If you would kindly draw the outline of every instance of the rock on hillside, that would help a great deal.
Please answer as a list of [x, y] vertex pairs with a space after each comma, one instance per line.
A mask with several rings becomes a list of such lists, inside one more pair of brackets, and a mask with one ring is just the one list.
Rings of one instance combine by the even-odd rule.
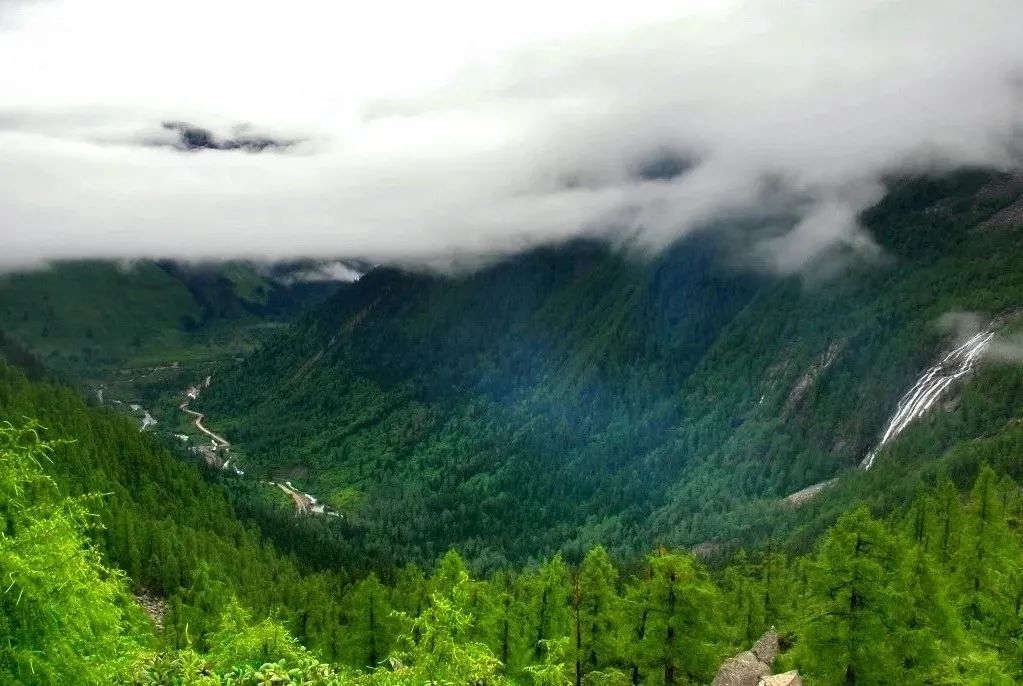
[[724, 662], [711, 686], [802, 686], [802, 681], [797, 671], [793, 671], [771, 676], [771, 666], [780, 651], [779, 636], [773, 627], [761, 637], [750, 650], [740, 653]]

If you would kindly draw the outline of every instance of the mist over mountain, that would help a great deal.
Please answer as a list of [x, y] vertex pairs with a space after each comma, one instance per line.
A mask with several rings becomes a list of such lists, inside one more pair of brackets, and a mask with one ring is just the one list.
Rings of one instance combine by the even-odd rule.
[[[857, 223], [857, 215], [880, 198], [885, 176], [983, 165], [1003, 169], [1018, 162], [1023, 51], [1014, 33], [1023, 11], [1014, 0], [861, 2], [705, 2], [682, 8], [651, 0], [608, 9], [530, 2], [489, 15], [470, 3], [450, 0], [422, 8], [384, 4], [347, 11], [308, 1], [239, 6], [185, 1], [153, 22], [136, 2], [105, 0], [85, 6], [63, 0], [5, 3], [0, 58], [13, 67], [0, 73], [3, 193], [0, 220], [8, 228], [0, 258], [8, 265], [63, 257], [282, 258], [342, 255], [380, 262], [459, 269], [535, 246], [583, 236], [632, 241], [643, 251], [663, 249], [680, 236], [713, 229], [736, 218], [758, 218], [737, 239], [754, 267], [788, 274], [840, 253], [876, 253], [873, 237]], [[195, 122], [164, 146], [150, 145], [162, 122]], [[762, 226], [782, 212], [792, 221]]]

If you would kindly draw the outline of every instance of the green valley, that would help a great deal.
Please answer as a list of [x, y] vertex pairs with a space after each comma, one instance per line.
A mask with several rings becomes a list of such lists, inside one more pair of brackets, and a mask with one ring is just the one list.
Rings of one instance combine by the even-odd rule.
[[[1022, 676], [1018, 637], [1023, 616], [1023, 488], [1023, 368], [1018, 363], [1023, 277], [1019, 225], [989, 223], [1023, 195], [1014, 178], [979, 171], [897, 182], [863, 220], [883, 249], [880, 261], [850, 256], [837, 274], [781, 277], [744, 265], [726, 235], [692, 237], [651, 258], [589, 240], [546, 247], [459, 275], [432, 275], [379, 266], [351, 285], [315, 286], [304, 292], [231, 265], [196, 277], [171, 265], [78, 263], [4, 277], [0, 294], [5, 313], [0, 376], [0, 454], [5, 471], [0, 562], [9, 584], [2, 597], [0, 673], [10, 683], [239, 684], [706, 684], [719, 672], [799, 674], [805, 683], [897, 683], [1011, 684]], [[903, 395], [930, 369], [951, 381], [862, 469]], [[947, 353], [979, 330], [977, 365], [941, 367]], [[761, 635], [780, 646], [763, 662], [742, 657]], [[143, 432], [125, 408], [137, 400], [160, 421]], [[189, 449], [213, 435], [221, 451], [215, 460]], [[314, 493], [335, 516], [316, 516], [301, 492]], [[785, 497], [815, 483], [825, 485], [796, 503]]]
[[[525, 567], [474, 576], [456, 552], [449, 552], [426, 572], [412, 564], [386, 573], [349, 578], [340, 570], [316, 573], [294, 558], [277, 553], [192, 466], [182, 464], [120, 417], [84, 405], [71, 390], [29, 382], [16, 372], [2, 370], [0, 404], [4, 416], [31, 411], [51, 426], [0, 424], [6, 530], [0, 541], [0, 560], [9, 581], [4, 595], [0, 669], [9, 683], [240, 684], [286, 683], [336, 685], [439, 683], [544, 684], [708, 683], [727, 656], [745, 649], [773, 624], [780, 634], [781, 656], [765, 658], [773, 671], [796, 669], [812, 683], [888, 683], [893, 674], [902, 683], [1011, 684], [1018, 678], [1020, 619], [1023, 489], [988, 465], [1016, 472], [1023, 433], [1015, 423], [984, 442], [966, 441], [948, 453], [935, 486], [919, 489], [910, 504], [879, 520], [861, 506], [841, 516], [809, 554], [796, 556], [773, 549], [735, 554], [727, 564], [710, 569], [691, 555], [662, 548], [640, 559], [617, 561], [599, 546], [571, 564], [559, 555]], [[132, 592], [146, 603], [149, 619], [132, 601]], [[963, 497], [952, 477], [970, 486]]]
[[[695, 237], [648, 261], [619, 249], [586, 242], [541, 249], [462, 276], [442, 277], [376, 269], [218, 376], [198, 405], [246, 454], [255, 473], [287, 475], [308, 491], [326, 495], [387, 555], [427, 563], [453, 544], [485, 570], [559, 551], [574, 558], [597, 543], [629, 558], [660, 544], [726, 549], [786, 536], [806, 519], [778, 501], [794, 491], [845, 472], [856, 483], [855, 468], [872, 448], [900, 396], [960, 333], [938, 326], [949, 313], [977, 312], [1009, 337], [1023, 296], [1023, 266], [1017, 230], [977, 228], [1023, 194], [1018, 178], [976, 173], [901, 181], [863, 219], [884, 251], [880, 261], [851, 260], [839, 276], [780, 278], [741, 267], [727, 238]], [[982, 429], [973, 423], [929, 446], [932, 456]], [[1018, 398], [1011, 393], [992, 422], [1008, 420]], [[949, 422], [963, 424], [960, 407]]]

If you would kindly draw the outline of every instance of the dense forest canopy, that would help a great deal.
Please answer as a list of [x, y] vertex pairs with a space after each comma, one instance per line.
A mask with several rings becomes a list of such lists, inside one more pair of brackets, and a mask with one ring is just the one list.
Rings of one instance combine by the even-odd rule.
[[[748, 646], [769, 627], [776, 626], [785, 647], [775, 669], [798, 668], [811, 683], [1015, 683], [1019, 680], [1023, 542], [1017, 523], [1023, 508], [1023, 489], [974, 457], [957, 464], [977, 474], [966, 496], [947, 477], [917, 495], [909, 508], [879, 520], [861, 506], [841, 516], [808, 554], [795, 557], [773, 549], [734, 555], [725, 566], [710, 570], [690, 554], [659, 549], [641, 560], [617, 563], [602, 547], [591, 548], [577, 565], [557, 556], [523, 569], [506, 569], [484, 577], [472, 575], [457, 552], [449, 552], [427, 571], [408, 565], [385, 583], [373, 572], [355, 581], [307, 570], [274, 552], [195, 471], [148, 441], [124, 420], [83, 406], [70, 391], [30, 383], [8, 371], [2, 385], [4, 408], [59, 410], [69, 421], [56, 430], [33, 423], [0, 425], [5, 531], [0, 537], [0, 562], [9, 584], [2, 596], [0, 667], [10, 683], [295, 684], [630, 684], [707, 684], [724, 658]], [[143, 585], [166, 595], [168, 608], [158, 631], [131, 600]], [[163, 483], [159, 502], [123, 470], [130, 466]], [[79, 490], [123, 483], [136, 486], [107, 496], [74, 494]], [[141, 564], [135, 547], [167, 546]], [[1023, 432], [1015, 426], [998, 439], [1021, 445]], [[74, 426], [80, 441], [47, 438]], [[170, 516], [152, 530], [158, 507]], [[132, 464], [104, 455], [131, 455]], [[101, 513], [100, 527], [88, 513]]]

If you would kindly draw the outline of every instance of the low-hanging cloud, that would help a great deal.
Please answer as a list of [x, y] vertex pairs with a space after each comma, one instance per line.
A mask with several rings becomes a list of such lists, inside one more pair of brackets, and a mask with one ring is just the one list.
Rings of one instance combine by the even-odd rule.
[[994, 334], [983, 350], [983, 356], [987, 359], [1010, 364], [1023, 364], [1023, 333], [1011, 327], [1006, 331], [1005, 323], [1017, 321], [1023, 312], [1016, 310], [1005, 312], [994, 318], [975, 312], [954, 311], [943, 314], [936, 322], [938, 329], [944, 332], [954, 334], [956, 342], [961, 344], [976, 334], [988, 330], [994, 330]]
[[303, 283], [336, 282], [350, 283], [356, 281], [363, 276], [363, 272], [355, 266], [342, 260], [336, 260], [318, 264], [312, 267], [292, 272], [281, 278], [285, 284]]
[[[459, 0], [422, 4], [387, 1], [355, 10], [318, 2], [216, 3], [182, 0], [154, 17], [151, 5], [127, 0], [29, 0], [0, 8], [0, 266], [11, 266], [67, 257], [284, 258], [348, 254], [379, 262], [446, 264], [581, 235], [623, 236], [651, 250], [729, 218], [786, 213], [794, 218], [786, 229], [750, 239], [756, 263], [786, 273], [839, 249], [875, 254], [873, 240], [857, 224], [856, 215], [879, 197], [884, 174], [979, 165], [1011, 167], [1023, 106], [1019, 86], [1023, 73], [1023, 4], [1016, 0], [708, 1], [688, 4], [640, 0], [607, 10], [586, 3], [523, 2], [497, 9]], [[208, 131], [232, 131], [241, 122], [255, 122], [273, 154], [248, 154], [246, 145], [151, 145], [163, 122], [190, 122]]]

